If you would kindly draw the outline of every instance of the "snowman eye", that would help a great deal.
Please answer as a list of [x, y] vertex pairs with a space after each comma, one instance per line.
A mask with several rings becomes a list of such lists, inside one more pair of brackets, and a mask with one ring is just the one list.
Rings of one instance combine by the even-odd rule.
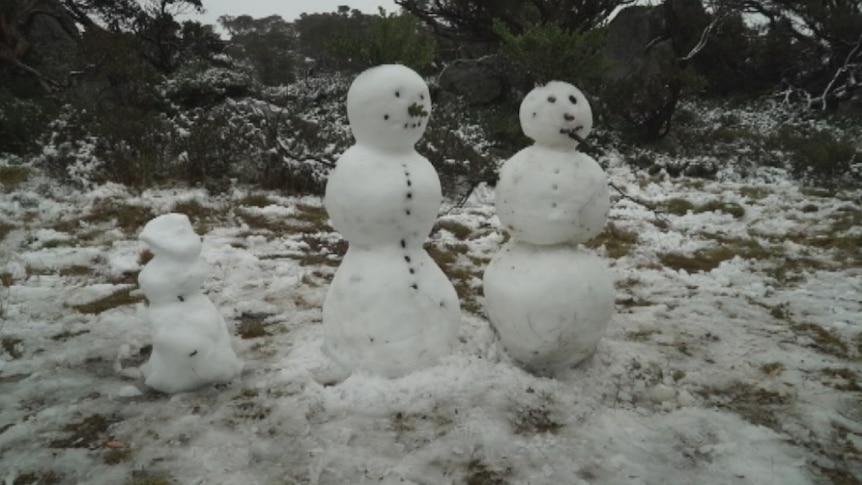
[[424, 94], [420, 94], [420, 100], [423, 100], [424, 102], [425, 98]]
[[555, 103], [557, 99], [555, 96], [550, 96], [546, 99], [551, 103]]
[[395, 94], [396, 97], [400, 97], [400, 91], [396, 91]]
[[569, 98], [570, 102], [573, 104], [577, 104], [577, 99], [574, 95], [570, 95]]
[[384, 120], [389, 120], [389, 115], [387, 114], [384, 115]]

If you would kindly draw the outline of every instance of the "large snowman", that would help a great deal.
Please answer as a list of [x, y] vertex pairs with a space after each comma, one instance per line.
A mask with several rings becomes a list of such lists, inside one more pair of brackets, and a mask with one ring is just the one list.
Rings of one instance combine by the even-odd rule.
[[152, 330], [152, 351], [149, 361], [141, 367], [146, 385], [159, 391], [171, 393], [194, 389], [208, 384], [229, 382], [241, 372], [242, 364], [235, 355], [225, 323], [218, 311], [201, 289], [206, 273], [206, 267], [199, 257], [202, 249], [201, 239], [194, 231], [187, 216], [175, 212], [154, 218], [146, 224], [139, 237], [148, 245], [154, 256], [141, 271], [138, 278], [139, 285], [148, 301], [147, 314]]
[[356, 143], [341, 156], [329, 177], [324, 201], [333, 225], [349, 243], [349, 248], [334, 277], [323, 306], [324, 352], [347, 373], [359, 370], [386, 377], [398, 377], [433, 364], [453, 350], [461, 317], [457, 295], [451, 283], [423, 248], [423, 243], [432, 228], [442, 199], [439, 178], [431, 163], [415, 151], [414, 146], [426, 128], [431, 109], [429, 90], [422, 78], [412, 70], [400, 65], [381, 65], [365, 71], [354, 80], [347, 94], [347, 115]]
[[604, 333], [613, 311], [614, 289], [610, 270], [600, 258], [580, 244], [597, 235], [605, 225], [610, 205], [607, 176], [594, 159], [576, 150], [579, 141], [588, 135], [592, 126], [592, 114], [588, 102], [578, 89], [567, 83], [555, 81], [532, 90], [522, 102], [519, 115], [523, 132], [536, 142], [517, 153], [502, 166], [495, 193], [496, 211], [503, 226], [512, 238], [491, 261], [484, 274], [484, 291], [488, 315], [506, 350], [515, 360], [529, 370], [540, 373], [550, 373], [562, 367], [577, 364], [592, 354]]

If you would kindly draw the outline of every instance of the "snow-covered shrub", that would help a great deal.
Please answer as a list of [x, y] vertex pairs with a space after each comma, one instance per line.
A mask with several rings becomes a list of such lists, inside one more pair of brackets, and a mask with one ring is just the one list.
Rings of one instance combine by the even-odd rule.
[[190, 64], [183, 67], [162, 85], [162, 91], [169, 100], [185, 108], [191, 108], [211, 106], [220, 102], [226, 98], [238, 98], [248, 96], [252, 86], [252, 78], [248, 73], [221, 67], [215, 67], [202, 64]]
[[417, 151], [424, 155], [434, 166], [440, 177], [444, 193], [456, 197], [465, 189], [466, 184], [482, 179], [490, 179], [495, 177], [497, 164], [489, 153], [491, 146], [482, 127], [466, 117], [459, 103], [448, 103], [435, 106], [425, 134], [417, 145]]
[[858, 138], [854, 139], [834, 129], [826, 129], [809, 126], [796, 126], [788, 125], [780, 128], [770, 139], [774, 147], [784, 152], [789, 156], [793, 173], [806, 182], [818, 185], [828, 186], [857, 185], [862, 183], [857, 167], [862, 163], [862, 150]]

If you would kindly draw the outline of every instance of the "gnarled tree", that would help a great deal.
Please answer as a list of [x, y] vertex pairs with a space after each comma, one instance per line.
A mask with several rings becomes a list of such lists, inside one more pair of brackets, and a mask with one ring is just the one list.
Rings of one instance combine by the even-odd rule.
[[760, 15], [767, 20], [770, 34], [783, 38], [797, 54], [799, 62], [786, 73], [783, 80], [787, 99], [802, 98], [809, 107], [824, 109], [832, 107], [854, 96], [862, 87], [862, 3], [858, 0], [838, 0], [820, 1], [798, 0], [717, 0], [716, 4], [721, 8], [729, 9], [744, 13]]
[[601, 24], [619, 7], [634, 3], [635, 0], [437, 0], [395, 0], [395, 3], [419, 18], [434, 29], [435, 33], [445, 38], [466, 42], [487, 43], [499, 43], [501, 38], [494, 26], [495, 20], [500, 23], [505, 30], [515, 35], [522, 34], [532, 26], [556, 23], [564, 29], [572, 31], [587, 31]]

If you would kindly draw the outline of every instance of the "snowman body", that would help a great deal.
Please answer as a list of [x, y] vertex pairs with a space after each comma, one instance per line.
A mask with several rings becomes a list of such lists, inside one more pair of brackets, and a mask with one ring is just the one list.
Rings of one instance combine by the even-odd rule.
[[549, 148], [541, 145], [532, 145], [520, 151], [503, 165], [497, 186], [495, 203], [498, 216], [506, 229], [514, 239], [532, 244], [547, 245], [566, 243], [582, 243], [599, 234], [606, 223], [610, 203], [607, 176], [596, 161], [583, 153]]
[[181, 214], [166, 214], [149, 221], [139, 237], [147, 243], [154, 255], [138, 276], [139, 285], [148, 300], [146, 316], [151, 325], [152, 352], [148, 361], [141, 368], [147, 386], [160, 391], [171, 393], [191, 390], [208, 384], [229, 382], [241, 372], [243, 366], [233, 351], [225, 322], [214, 305], [201, 291], [207, 268], [199, 258], [201, 247], [200, 238], [195, 234], [187, 217]]
[[414, 72], [402, 66], [386, 65], [366, 70], [353, 83], [348, 94], [348, 116], [357, 142], [340, 157], [328, 180], [324, 202], [333, 226], [349, 242], [349, 248], [334, 277], [323, 305], [324, 353], [347, 373], [359, 370], [386, 377], [399, 377], [434, 364], [453, 349], [460, 323], [460, 306], [453, 286], [422, 246], [434, 223], [442, 199], [439, 179], [432, 165], [412, 148], [424, 130], [430, 113], [430, 97], [424, 81]]
[[604, 333], [613, 311], [614, 299], [613, 281], [607, 264], [588, 249], [579, 245], [598, 234], [605, 225], [610, 205], [607, 177], [595, 160], [577, 150], [577, 137], [586, 137], [592, 125], [592, 116], [588, 103], [580, 91], [567, 83], [553, 82], [530, 92], [521, 105], [520, 119], [525, 133], [535, 140], [535, 144], [520, 151], [503, 165], [495, 192], [495, 203], [499, 219], [512, 238], [490, 262], [483, 277], [486, 308], [491, 322], [505, 348], [512, 358], [530, 371], [545, 373], [581, 362], [592, 354]]

